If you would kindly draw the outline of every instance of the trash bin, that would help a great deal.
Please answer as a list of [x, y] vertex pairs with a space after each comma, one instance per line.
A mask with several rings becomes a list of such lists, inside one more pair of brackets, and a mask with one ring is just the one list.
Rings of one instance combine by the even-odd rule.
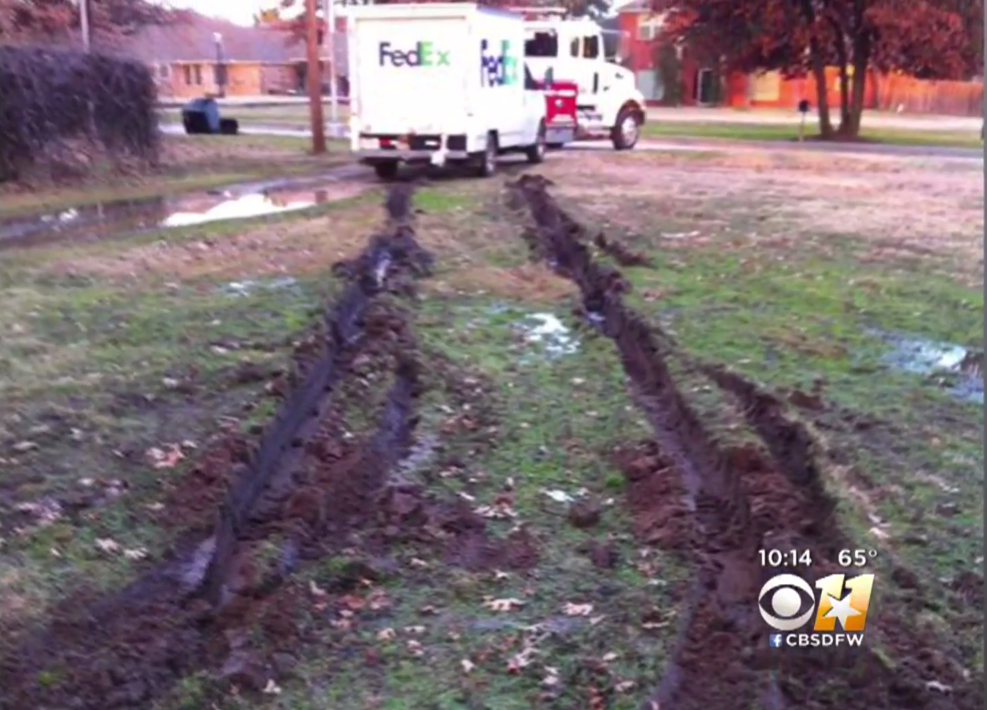
[[197, 98], [188, 102], [182, 109], [182, 120], [186, 134], [218, 134], [221, 130], [219, 107], [215, 100], [211, 98]]

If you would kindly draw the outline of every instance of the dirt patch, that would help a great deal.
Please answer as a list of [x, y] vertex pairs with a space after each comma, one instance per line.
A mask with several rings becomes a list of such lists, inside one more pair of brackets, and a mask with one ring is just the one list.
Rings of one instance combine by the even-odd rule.
[[[825, 493], [811, 438], [805, 429], [783, 415], [781, 402], [722, 369], [706, 368], [715, 381], [741, 400], [749, 421], [768, 451], [754, 445], [724, 450], [713, 441], [702, 421], [684, 398], [665, 363], [670, 343], [659, 344], [652, 328], [623, 305], [615, 273], [594, 263], [586, 246], [586, 232], [555, 204], [542, 178], [526, 176], [512, 186], [527, 205], [537, 228], [536, 234], [558, 271], [580, 285], [585, 309], [616, 344], [638, 400], [654, 430], [657, 449], [643, 460], [625, 457], [624, 467], [632, 487], [652, 486], [675, 493], [675, 486], [661, 480], [661, 469], [675, 469], [690, 513], [691, 535], [682, 524], [657, 525], [656, 520], [681, 520], [683, 516], [664, 498], [640, 502], [636, 511], [640, 529], [677, 544], [692, 539], [697, 557], [696, 586], [687, 621], [652, 703], [659, 707], [690, 708], [727, 707], [811, 708], [829, 706], [829, 698], [840, 697], [844, 707], [941, 707], [941, 701], [912, 646], [897, 639], [891, 613], [880, 622], [881, 635], [904, 664], [892, 672], [869, 647], [839, 654], [826, 649], [773, 655], [766, 642], [767, 628], [757, 611], [760, 586], [776, 573], [791, 572], [813, 584], [815, 578], [841, 571], [836, 562], [837, 550], [851, 547], [835, 524], [833, 500]], [[940, 668], [935, 680], [956, 689], [950, 707], [972, 707], [979, 683], [971, 683], [955, 669]], [[757, 550], [810, 551], [813, 564], [771, 569], [760, 567]]]
[[575, 289], [572, 283], [558, 277], [542, 264], [532, 264], [513, 267], [476, 266], [455, 271], [429, 285], [428, 289], [440, 294], [455, 294], [459, 293], [488, 294], [504, 298], [529, 300], [541, 302], [561, 299], [574, 293]]
[[[958, 169], [946, 163], [898, 157], [841, 157], [837, 163], [830, 155], [763, 153], [712, 154], [699, 161], [695, 156], [638, 155], [619, 160], [580, 152], [577, 167], [566, 158], [545, 169], [545, 177], [564, 177], [556, 193], [617, 225], [639, 230], [643, 223], [639, 213], [627, 206], [636, 200], [647, 200], [647, 215], [656, 220], [686, 217], [704, 234], [723, 230], [724, 204], [748, 223], [739, 226], [763, 239], [767, 235], [813, 234], [824, 240], [825, 235], [851, 235], [873, 250], [874, 259], [931, 250], [940, 255], [954, 257], [968, 269], [983, 264], [983, 185], [979, 171]], [[909, 219], [902, 220], [899, 205], [909, 204]]]

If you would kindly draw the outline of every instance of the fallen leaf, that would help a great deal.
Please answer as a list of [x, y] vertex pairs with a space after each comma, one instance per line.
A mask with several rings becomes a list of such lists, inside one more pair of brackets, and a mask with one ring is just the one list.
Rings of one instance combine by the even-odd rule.
[[429, 566], [428, 563], [418, 558], [413, 558], [409, 561], [412, 567], [421, 568], [426, 568]]
[[275, 683], [273, 679], [269, 679], [262, 692], [266, 694], [276, 695], [281, 693], [281, 688]]
[[490, 599], [484, 602], [484, 606], [494, 611], [501, 612], [508, 612], [521, 607], [526, 603], [524, 601], [514, 598], [504, 598], [502, 599]]
[[150, 448], [146, 453], [147, 457], [151, 460], [152, 466], [156, 469], [164, 469], [171, 468], [177, 465], [185, 456], [178, 444], [169, 444], [166, 449], [155, 447]]
[[382, 641], [389, 641], [395, 639], [396, 633], [393, 628], [386, 628], [377, 633], [377, 638]]
[[116, 553], [120, 548], [118, 543], [111, 539], [96, 539], [95, 544], [103, 553]]
[[567, 603], [563, 608], [563, 613], [569, 616], [589, 616], [593, 611], [593, 604], [581, 604]]
[[314, 596], [318, 597], [322, 597], [326, 595], [325, 590], [321, 589], [314, 581], [310, 580], [309, 587], [310, 593]]
[[146, 558], [148, 554], [147, 550], [143, 548], [137, 548], [133, 549], [125, 549], [123, 553], [124, 557], [130, 560], [140, 560]]
[[415, 640], [411, 639], [406, 642], [407, 647], [411, 651], [413, 655], [418, 656], [423, 655], [424, 651], [422, 650], [421, 643]]
[[163, 510], [165, 508], [164, 504], [159, 502], [148, 504], [147, 503], [146, 508], [151, 511], [156, 512]]
[[614, 689], [619, 693], [624, 693], [628, 692], [636, 687], [636, 682], [628, 680], [626, 681], [621, 681], [615, 684]]
[[472, 672], [475, 668], [475, 664], [470, 661], [471, 660], [466, 659], [462, 659], [460, 663], [464, 673], [468, 674]]
[[22, 453], [38, 449], [40, 447], [34, 442], [25, 440], [14, 444], [12, 448], [15, 452]]
[[494, 576], [495, 580], [505, 580], [510, 578], [510, 573], [498, 570], [496, 570]]
[[79, 479], [78, 483], [82, 486], [86, 487], [90, 487], [94, 485], [96, 479], [90, 478], [83, 478]]
[[57, 558], [61, 558], [63, 556], [62, 555], [59, 550], [53, 547], [49, 551], [52, 556]]
[[405, 626], [404, 631], [409, 634], [418, 635], [424, 634], [426, 630], [426, 627], [421, 625]]
[[952, 693], [952, 686], [947, 685], [940, 682], [936, 680], [926, 681], [926, 688], [930, 690], [934, 690], [946, 694]]
[[361, 610], [365, 605], [365, 600], [355, 595], [345, 595], [339, 598], [339, 601], [342, 605], [351, 610]]
[[603, 662], [612, 662], [618, 658], [618, 654], [613, 652], [609, 652], [602, 657]]

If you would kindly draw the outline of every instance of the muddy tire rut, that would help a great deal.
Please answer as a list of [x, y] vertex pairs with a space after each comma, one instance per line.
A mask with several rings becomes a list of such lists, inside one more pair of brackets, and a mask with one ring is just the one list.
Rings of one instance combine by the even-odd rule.
[[[375, 519], [373, 510], [387, 507], [388, 477], [410, 450], [421, 386], [419, 356], [408, 315], [378, 298], [387, 293], [412, 294], [415, 279], [429, 275], [431, 256], [417, 245], [410, 219], [411, 186], [399, 186], [387, 197], [388, 228], [370, 239], [367, 249], [353, 262], [336, 266], [348, 283], [340, 297], [326, 307], [321, 329], [301, 344], [281, 407], [256, 446], [208, 458], [192, 475], [217, 485], [230, 481], [212, 531], [181, 534], [167, 559], [117, 594], [92, 598], [72, 594], [50, 612], [50, 625], [4, 638], [0, 653], [3, 682], [2, 707], [131, 708], [148, 704], [181, 677], [202, 669], [215, 669], [236, 678], [244, 653], [241, 630], [275, 599], [294, 569], [308, 559], [325, 555], [345, 544], [348, 533]], [[353, 439], [343, 433], [335, 396], [361, 356], [391, 370], [391, 383], [372, 435]], [[258, 547], [271, 539], [279, 545], [277, 560], [265, 566], [259, 562]], [[230, 469], [219, 472], [202, 470], [211, 463]]]
[[[529, 225], [522, 235], [535, 258], [545, 259], [558, 274], [575, 282], [582, 294], [583, 315], [616, 346], [637, 402], [652, 426], [655, 449], [617, 459], [627, 473], [639, 530], [649, 540], [681, 547], [695, 564], [694, 590], [672, 656], [654, 694], [642, 704], [642, 710], [683, 710], [716, 708], [782, 710], [832, 707], [857, 708], [972, 708], [982, 703], [982, 694], [955, 673], [946, 682], [963, 691], [948, 696], [929, 689], [916, 649], [893, 630], [908, 627], [890, 613], [868, 625], [868, 636], [879, 636], [907, 660], [893, 671], [869, 648], [835, 651], [828, 649], [772, 651], [767, 642], [767, 628], [758, 611], [759, 588], [770, 576], [788, 571], [808, 580], [841, 570], [836, 564], [838, 550], [855, 547], [837, 527], [834, 500], [825, 492], [818, 445], [804, 425], [788, 416], [780, 400], [726, 368], [696, 362], [678, 350], [670, 338], [624, 305], [621, 295], [631, 288], [618, 271], [596, 264], [588, 247], [592, 234], [573, 219], [549, 194], [550, 181], [532, 174], [508, 184], [508, 206], [520, 212]], [[763, 446], [725, 448], [713, 439], [671, 375], [668, 362], [673, 351], [735, 399]], [[764, 570], [758, 563], [758, 550], [810, 550], [813, 566]], [[631, 264], [615, 244], [598, 235], [594, 242], [622, 264]]]

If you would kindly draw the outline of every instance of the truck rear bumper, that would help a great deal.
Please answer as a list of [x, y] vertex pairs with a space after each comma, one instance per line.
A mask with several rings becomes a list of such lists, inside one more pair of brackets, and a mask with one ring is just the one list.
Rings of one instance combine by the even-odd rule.
[[[395, 161], [407, 163], [428, 163], [432, 161], [434, 155], [440, 151], [432, 150], [415, 150], [379, 149], [375, 150], [369, 149], [363, 149], [356, 152], [356, 156], [359, 162], [366, 164], [371, 164]], [[465, 151], [445, 151], [444, 155], [447, 161], [466, 160], [471, 156]]]

